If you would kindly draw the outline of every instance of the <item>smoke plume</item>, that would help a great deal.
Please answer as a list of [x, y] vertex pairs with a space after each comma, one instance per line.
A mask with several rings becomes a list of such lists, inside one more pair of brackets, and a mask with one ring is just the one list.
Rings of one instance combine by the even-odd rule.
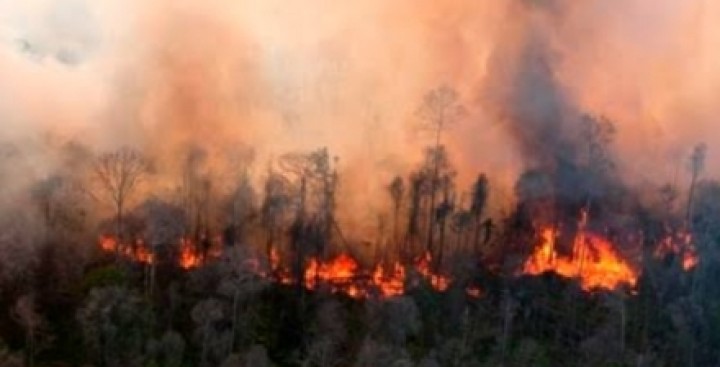
[[524, 167], [551, 166], [583, 149], [577, 125], [584, 115], [602, 117], [614, 123], [617, 131], [613, 152], [625, 181], [638, 185], [685, 182], [685, 163], [694, 144], [705, 140], [709, 145], [707, 176], [720, 173], [720, 158], [711, 138], [720, 136], [715, 120], [720, 110], [715, 100], [720, 90], [720, 50], [711, 46], [719, 42], [720, 7], [709, 0], [679, 1], [572, 1], [568, 0], [394, 1], [337, 2], [318, 0], [295, 3], [280, 1], [143, 1], [36, 0], [24, 2], [0, 1], [0, 101], [1, 139], [21, 151], [23, 165], [13, 167], [5, 192], [52, 173], [61, 163], [57, 147], [68, 141], [78, 141], [97, 152], [128, 145], [144, 150], [157, 164], [157, 174], [171, 183], [188, 151], [199, 148], [207, 153], [207, 169], [220, 175], [241, 162], [252, 161], [251, 171], [259, 175], [282, 153], [326, 146], [339, 158], [343, 220], [357, 226], [367, 225], [385, 200], [385, 187], [393, 175], [409, 171], [420, 160], [421, 148], [434, 140], [421, 131], [415, 113], [425, 93], [441, 84], [456, 88], [468, 113], [460, 123], [447, 131], [445, 140], [464, 186], [480, 171], [489, 172], [495, 188], [492, 200], [498, 209], [513, 201], [512, 184]]

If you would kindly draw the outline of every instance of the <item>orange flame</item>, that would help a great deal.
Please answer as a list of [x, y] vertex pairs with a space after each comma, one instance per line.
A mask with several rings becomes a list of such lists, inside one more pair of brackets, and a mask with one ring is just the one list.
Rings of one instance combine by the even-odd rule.
[[614, 289], [623, 284], [635, 286], [637, 279], [637, 273], [628, 263], [619, 256], [611, 242], [597, 235], [582, 230], [574, 240], [572, 256], [568, 257], [559, 256], [555, 249], [556, 237], [555, 230], [547, 228], [542, 231], [542, 243], [528, 259], [525, 263], [523, 271], [526, 274], [535, 275], [550, 271], [569, 278], [578, 278], [583, 289], [589, 291], [595, 289]]
[[430, 264], [432, 263], [432, 258], [429, 252], [426, 252], [416, 263], [416, 268], [418, 272], [422, 275], [429, 281], [433, 288], [440, 291], [444, 291], [448, 289], [450, 282], [450, 278], [437, 274], [433, 273], [430, 268]]
[[138, 262], [146, 264], [153, 264], [154, 260], [154, 256], [152, 252], [145, 244], [143, 240], [137, 240], [134, 252], [128, 256], [135, 259]]
[[120, 256], [122, 256], [133, 261], [145, 264], [152, 264], [154, 260], [154, 257], [150, 248], [143, 241], [139, 239], [133, 244], [120, 243], [114, 236], [105, 235], [100, 237], [99, 241], [100, 247], [104, 252], [113, 253], [118, 252]]
[[306, 286], [310, 288], [316, 288], [319, 282], [327, 283], [334, 286], [343, 287], [353, 282], [355, 278], [358, 267], [357, 263], [353, 258], [346, 254], [342, 254], [326, 263], [322, 263], [315, 258], [310, 259], [304, 273], [304, 278]]
[[182, 239], [180, 243], [179, 266], [186, 270], [198, 267], [201, 263], [201, 257], [192, 242], [188, 239]]
[[402, 295], [405, 291], [405, 268], [400, 263], [395, 262], [392, 267], [392, 271], [386, 273], [382, 265], [378, 264], [373, 272], [372, 279], [372, 283], [380, 292], [383, 297], [393, 297]]
[[114, 237], [110, 236], [101, 236], [99, 241], [100, 243], [100, 247], [103, 251], [108, 252], [115, 252], [115, 251], [117, 247], [117, 241]]
[[466, 293], [469, 297], [474, 298], [480, 298], [482, 295], [482, 291], [480, 288], [473, 286], [466, 288]]
[[[302, 278], [305, 287], [310, 290], [316, 290], [322, 287], [327, 287], [334, 293], [343, 293], [353, 298], [362, 299], [374, 294], [387, 298], [403, 295], [406, 291], [406, 267], [396, 261], [386, 268], [379, 264], [370, 271], [364, 270], [353, 256], [343, 253], [324, 262], [316, 258], [310, 258], [305, 267]], [[119, 248], [120, 255], [137, 263], [151, 264], [155, 261], [153, 251], [141, 240], [137, 240], [133, 246], [120, 243], [112, 236], [102, 236], [99, 241], [100, 248], [107, 252], [114, 252]], [[249, 267], [260, 276], [267, 278], [272, 276], [279, 284], [298, 284], [296, 280], [287, 269], [283, 267], [281, 256], [277, 249], [272, 248], [269, 254], [270, 272], [260, 266], [261, 262], [256, 259], [247, 260], [256, 265]], [[451, 282], [450, 278], [433, 272], [430, 267], [432, 260], [428, 253], [416, 260], [412, 266], [436, 291], [444, 291], [448, 289]], [[189, 270], [202, 266], [204, 256], [190, 239], [184, 238], [179, 241], [179, 251], [177, 265], [183, 269]], [[221, 253], [220, 248], [210, 248], [207, 257], [219, 257]], [[467, 291], [469, 295], [480, 294], [478, 290]]]
[[682, 232], [674, 236], [670, 235], [663, 239], [655, 251], [655, 256], [658, 258], [662, 258], [668, 255], [673, 254], [680, 257], [682, 266], [685, 271], [690, 271], [698, 264], [699, 260], [693, 241], [692, 235], [688, 232]]

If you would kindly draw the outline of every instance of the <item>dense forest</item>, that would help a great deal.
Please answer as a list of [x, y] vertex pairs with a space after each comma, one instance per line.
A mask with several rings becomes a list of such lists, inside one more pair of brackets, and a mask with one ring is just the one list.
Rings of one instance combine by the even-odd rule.
[[0, 0], [0, 367], [676, 367], [720, 367], [720, 249], [720, 103], [720, 1], [708, 0], [391, 0], [340, 1], [233, 0]]
[[[0, 228], [0, 366], [637, 366], [714, 366], [720, 363], [720, 295], [714, 284], [720, 270], [720, 183], [703, 178], [706, 147], [699, 144], [687, 159], [690, 187], [650, 187], [639, 193], [622, 183], [612, 152], [614, 125], [607, 119], [581, 116], [576, 135], [562, 143], [564, 154], [552, 154], [522, 174], [515, 185], [515, 203], [501, 215], [491, 216], [487, 208], [493, 193], [489, 174], [478, 173], [471, 187], [461, 187], [442, 135], [464, 113], [452, 88], [442, 87], [427, 93], [417, 116], [436, 137], [414, 169], [387, 182], [383, 199], [388, 209], [378, 215], [377, 229], [363, 238], [351, 238], [337, 217], [338, 193], [345, 180], [328, 148], [286, 154], [259, 171], [250, 158], [237, 164], [229, 186], [213, 181], [207, 152], [195, 147], [177, 159], [183, 169], [170, 191], [157, 189], [155, 162], [134, 147], [96, 154], [75, 141], [57, 147], [63, 163], [55, 174], [28, 185], [27, 193], [7, 202]], [[13, 164], [23, 159], [23, 149], [6, 143], [0, 155], [1, 177], [11, 177]]]

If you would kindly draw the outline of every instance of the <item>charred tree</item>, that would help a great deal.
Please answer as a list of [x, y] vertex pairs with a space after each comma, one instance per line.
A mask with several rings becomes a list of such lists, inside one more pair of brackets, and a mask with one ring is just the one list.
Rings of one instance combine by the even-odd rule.
[[400, 241], [399, 236], [399, 223], [400, 217], [405, 191], [405, 185], [403, 180], [401, 176], [396, 176], [388, 187], [388, 191], [392, 201], [393, 219], [393, 245], [397, 247]]
[[437, 271], [442, 263], [445, 252], [446, 236], [446, 231], [448, 219], [450, 218], [455, 208], [455, 201], [452, 184], [452, 176], [448, 175], [443, 177], [442, 187], [443, 191], [443, 199], [436, 210], [435, 219], [439, 226], [439, 240], [437, 256], [433, 265], [436, 271]]
[[266, 255], [268, 259], [274, 259], [273, 250], [277, 244], [277, 234], [282, 231], [285, 213], [291, 202], [289, 189], [290, 183], [285, 177], [275, 172], [270, 169], [264, 185], [264, 197], [261, 212], [261, 219], [265, 234], [265, 239]]
[[408, 220], [404, 250], [405, 261], [409, 260], [413, 254], [415, 244], [418, 242], [420, 233], [420, 212], [422, 203], [423, 187], [425, 183], [425, 177], [421, 172], [411, 175], [410, 180], [410, 203], [408, 216]]
[[[474, 234], [473, 245], [475, 253], [479, 253], [480, 247], [480, 236], [483, 225], [482, 220], [487, 202], [489, 189], [488, 188], [488, 180], [485, 174], [480, 174], [473, 185], [470, 212], [473, 218], [474, 224]], [[487, 234], [485, 242], [490, 238]]]

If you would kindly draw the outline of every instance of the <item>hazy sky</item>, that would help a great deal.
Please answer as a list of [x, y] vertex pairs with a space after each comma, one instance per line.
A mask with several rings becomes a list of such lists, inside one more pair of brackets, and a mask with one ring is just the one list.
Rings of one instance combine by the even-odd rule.
[[[720, 147], [713, 146], [720, 138], [720, 4], [711, 0], [589, 0], [585, 1], [457, 0], [371, 0], [365, 1], [193, 0], [0, 0], [0, 119], [2, 139], [23, 141], [51, 132], [60, 139], [79, 139], [98, 150], [131, 144], [169, 165], [190, 145], [201, 146], [219, 155], [241, 146], [252, 146], [261, 162], [285, 152], [327, 145], [338, 155], [345, 176], [362, 178], [346, 181], [345, 189], [357, 192], [357, 205], [365, 205], [364, 195], [378, 195], [391, 176], [417, 163], [422, 147], [433, 139], [419, 132], [415, 112], [425, 92], [442, 84], [456, 87], [469, 114], [446, 134], [455, 163], [462, 169], [461, 182], [466, 182], [480, 171], [488, 171], [506, 188], [526, 163], [501, 111], [519, 106], [497, 106], [495, 95], [514, 88], [515, 65], [530, 37], [541, 37], [547, 50], [549, 69], [557, 86], [578, 111], [610, 118], [618, 128], [615, 152], [629, 182], [664, 182], [683, 172], [686, 159], [694, 144], [703, 141], [709, 144], [708, 174], [720, 174]], [[536, 92], [527, 103], [542, 101], [543, 91]], [[500, 196], [509, 196], [509, 190], [499, 189]]]

